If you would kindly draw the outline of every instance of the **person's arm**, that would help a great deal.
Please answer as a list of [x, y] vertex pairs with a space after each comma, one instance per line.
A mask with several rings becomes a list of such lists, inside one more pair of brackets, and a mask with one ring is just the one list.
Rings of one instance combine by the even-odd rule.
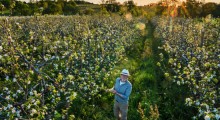
[[126, 99], [130, 96], [132, 90], [132, 86], [129, 86], [126, 90], [125, 94], [119, 94], [116, 90], [114, 94], [116, 94], [121, 97], [121, 98]]

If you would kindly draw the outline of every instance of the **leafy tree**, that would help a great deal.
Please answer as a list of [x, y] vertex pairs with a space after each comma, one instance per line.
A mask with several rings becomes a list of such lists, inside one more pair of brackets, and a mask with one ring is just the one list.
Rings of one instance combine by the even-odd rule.
[[202, 3], [200, 2], [195, 1], [197, 0], [186, 0], [186, 7], [188, 14], [189, 12], [190, 17], [195, 18], [196, 17], [200, 17], [202, 12]]
[[16, 5], [14, 0], [12, 0], [11, 2], [10, 0], [10, 4], [9, 7], [11, 15], [12, 15], [13, 11], [13, 9], [15, 6]]
[[80, 13], [79, 12], [79, 7], [77, 7], [75, 2], [68, 2], [68, 4], [67, 2], [63, 8], [63, 11], [64, 13], [69, 15], [74, 14]]
[[213, 14], [217, 7], [217, 4], [215, 3], [210, 3], [212, 2], [208, 3], [207, 3], [203, 5], [203, 9], [202, 16], [204, 17], [210, 14]]
[[9, 9], [11, 1], [12, 0], [1, 0], [1, 3], [7, 8], [5, 9]]
[[213, 17], [220, 17], [220, 11], [219, 13], [220, 9], [220, 5], [219, 3], [216, 7], [216, 8], [213, 12]]
[[28, 7], [32, 9], [30, 9], [31, 11], [32, 16], [33, 15], [37, 13], [40, 13], [40, 8], [36, 5], [38, 4], [32, 3], [28, 4], [30, 6]]
[[[157, 9], [156, 14], [157, 15], [161, 15], [166, 8], [164, 7], [162, 2], [160, 2], [156, 5], [155, 5]], [[155, 6], [150, 6], [153, 7]]]
[[[192, 118], [197, 119], [215, 119], [219, 120], [220, 117], [219, 112], [219, 90], [220, 92], [219, 85], [220, 85], [219, 78], [220, 80], [219, 73], [220, 65], [218, 60], [219, 56], [217, 46], [218, 46], [219, 32], [217, 29], [219, 25], [219, 19], [211, 19], [211, 17], [207, 17], [204, 19], [200, 19], [199, 21], [196, 19], [168, 19], [164, 18], [159, 20], [156, 33], [160, 33], [157, 36], [163, 39], [163, 46], [158, 48], [165, 50], [169, 55], [169, 59], [168, 61], [164, 59], [166, 54], [160, 54], [162, 60], [158, 64], [162, 69], [165, 73], [164, 75], [166, 79], [175, 83], [180, 86], [187, 86], [189, 89], [186, 91], [190, 91], [185, 100], [185, 104], [190, 107], [196, 108], [197, 112], [192, 114], [196, 115]], [[170, 67], [165, 67], [163, 63], [168, 63]]]
[[61, 4], [53, 3], [51, 4], [49, 4], [48, 8], [47, 8], [42, 12], [45, 14], [54, 14], [52, 15], [58, 14], [62, 14], [63, 13]]
[[5, 7], [0, 1], [0, 7], [2, 14]]
[[84, 14], [89, 15], [93, 15], [95, 11], [91, 8], [89, 8], [85, 10], [84, 13]]
[[44, 9], [48, 8], [49, 4], [48, 6], [49, 3], [46, 1], [39, 1], [41, 2], [37, 2], [37, 3], [39, 7], [43, 7], [43, 9]]
[[25, 3], [20, 1], [16, 1], [15, 7], [13, 9], [13, 15], [25, 15], [23, 16], [31, 15], [31, 10], [28, 5], [28, 4]]
[[110, 12], [119, 12], [120, 10], [120, 5], [117, 3], [110, 3], [112, 4], [107, 4], [106, 6], [106, 10]]
[[102, 10], [104, 6], [106, 10], [110, 12], [119, 12], [120, 10], [120, 3], [116, 2], [116, 0], [112, 0], [104, 1], [105, 0], [102, 1], [102, 5], [101, 8], [102, 6]]

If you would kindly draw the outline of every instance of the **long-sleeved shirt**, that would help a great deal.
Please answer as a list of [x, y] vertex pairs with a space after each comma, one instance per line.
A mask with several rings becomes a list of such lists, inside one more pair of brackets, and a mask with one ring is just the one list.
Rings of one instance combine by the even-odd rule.
[[127, 79], [125, 83], [120, 85], [120, 80], [122, 79], [118, 78], [117, 78], [114, 86], [114, 90], [118, 91], [116, 92], [122, 95], [120, 96], [116, 94], [115, 95], [115, 100], [120, 103], [124, 103], [127, 104], [129, 99], [130, 94], [131, 94], [132, 89], [132, 85]]

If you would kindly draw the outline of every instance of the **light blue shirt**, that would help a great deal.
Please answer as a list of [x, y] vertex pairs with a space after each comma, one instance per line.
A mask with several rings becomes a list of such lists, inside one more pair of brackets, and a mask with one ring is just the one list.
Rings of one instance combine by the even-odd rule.
[[114, 86], [114, 90], [116, 90], [120, 95], [121, 93], [122, 97], [116, 94], [115, 95], [115, 100], [120, 103], [124, 103], [127, 104], [129, 99], [129, 97], [131, 93], [132, 89], [132, 85], [128, 80], [123, 84], [120, 85], [120, 80], [122, 79], [118, 78], [117, 78]]

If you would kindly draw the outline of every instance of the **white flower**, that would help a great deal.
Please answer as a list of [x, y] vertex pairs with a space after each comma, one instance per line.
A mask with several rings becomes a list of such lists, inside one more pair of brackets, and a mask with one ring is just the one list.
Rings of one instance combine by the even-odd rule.
[[16, 97], [16, 94], [13, 94], [13, 97]]
[[4, 90], [8, 91], [8, 88], [6, 87], [4, 87]]
[[57, 56], [52, 56], [51, 59], [55, 59], [56, 57]]
[[54, 67], [57, 68], [58, 68], [58, 64], [54, 64]]
[[196, 95], [198, 93], [195, 91], [192, 92]]
[[84, 90], [87, 90], [88, 89], [86, 85], [84, 88]]
[[67, 100], [71, 97], [66, 97], [66, 101]]
[[27, 84], [30, 84], [31, 82], [32, 81], [28, 81]]
[[33, 103], [36, 101], [33, 99], [30, 101]]
[[194, 117], [191, 119], [196, 120], [196, 116], [192, 116]]
[[11, 104], [8, 104], [7, 108], [8, 107], [9, 110], [12, 106]]
[[20, 114], [21, 111], [19, 110], [15, 112], [17, 113], [15, 114]]
[[32, 90], [29, 94], [32, 96], [33, 94]]
[[192, 100], [190, 98], [186, 98], [186, 102], [190, 102]]
[[220, 67], [220, 64], [218, 64], [218, 67]]
[[1, 54], [0, 56], [0, 60], [2, 58]]
[[182, 81], [182, 85], [183, 84], [186, 82]]
[[209, 110], [209, 105], [206, 104], [206, 109]]
[[196, 105], [199, 106], [200, 104], [199, 100], [198, 102], [197, 100]]
[[16, 78], [13, 78], [13, 82], [16, 82], [17, 81]]
[[214, 107], [213, 112], [217, 113], [215, 112], [217, 112], [219, 111], [215, 108]]
[[74, 92], [73, 95], [75, 98], [77, 94]]
[[203, 118], [206, 120], [210, 120], [210, 116], [207, 115]]
[[9, 76], [6, 76], [5, 80], [6, 78], [7, 82], [9, 80]]
[[7, 110], [7, 107], [4, 106], [4, 110]]
[[200, 109], [199, 108], [199, 113], [202, 113], [200, 114], [204, 113], [204, 111]]
[[180, 81], [177, 81], [177, 84], [180, 85]]
[[74, 81], [70, 82], [73, 84], [71, 85], [74, 85]]
[[31, 115], [33, 116], [33, 114], [37, 113], [36, 109], [33, 108], [31, 111]]
[[218, 114], [215, 115], [216, 120], [219, 120], [220, 119], [220, 115]]
[[21, 93], [21, 90], [17, 90], [17, 93]]
[[33, 91], [34, 95], [37, 95], [37, 91], [35, 90]]
[[190, 106], [192, 105], [192, 100], [190, 98], [186, 98], [186, 104]]
[[14, 107], [12, 110], [12, 113], [15, 113], [16, 111], [16, 109]]
[[6, 98], [4, 99], [9, 100], [10, 98], [10, 96], [6, 96]]
[[212, 103], [215, 104], [215, 100], [212, 100]]
[[30, 109], [31, 105], [30, 104], [26, 107], [29, 109]]

